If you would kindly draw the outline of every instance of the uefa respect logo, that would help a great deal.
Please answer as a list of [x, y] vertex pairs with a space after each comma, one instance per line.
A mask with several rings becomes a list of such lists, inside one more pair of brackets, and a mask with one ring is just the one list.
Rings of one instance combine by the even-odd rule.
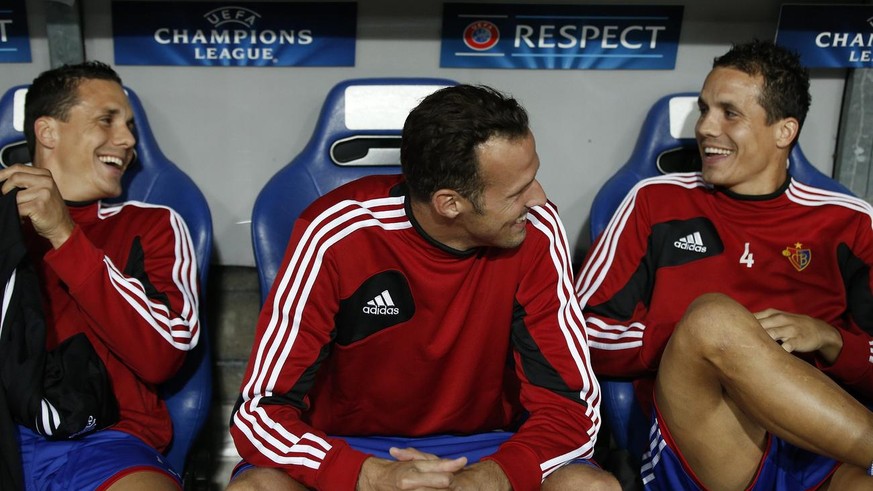
[[485, 20], [479, 20], [468, 25], [465, 29], [463, 35], [463, 40], [466, 46], [475, 51], [485, 51], [494, 47], [498, 42], [500, 38], [500, 33], [498, 27], [492, 22]]

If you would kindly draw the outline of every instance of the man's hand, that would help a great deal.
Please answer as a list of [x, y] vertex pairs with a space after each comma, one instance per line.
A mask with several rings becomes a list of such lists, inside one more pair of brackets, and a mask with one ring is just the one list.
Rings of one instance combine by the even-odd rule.
[[73, 231], [74, 225], [62, 197], [50, 172], [45, 169], [16, 164], [5, 169], [0, 169], [0, 181], [4, 181], [0, 190], [4, 195], [18, 187], [17, 203], [20, 216], [29, 218], [38, 234], [49, 240], [55, 249], [59, 248], [69, 237]]
[[456, 475], [451, 485], [451, 490], [460, 491], [511, 491], [511, 485], [507, 477], [500, 466], [493, 461], [486, 460], [472, 465], [464, 469]]
[[768, 309], [753, 314], [772, 339], [781, 342], [782, 348], [789, 352], [809, 352], [818, 351], [821, 357], [829, 364], [834, 363], [842, 348], [842, 339], [838, 331], [832, 326], [823, 321], [804, 315], [789, 313], [773, 309]]
[[390, 452], [392, 456], [399, 460], [393, 461], [372, 457], [365, 460], [361, 469], [356, 487], [356, 491], [409, 490], [429, 490], [450, 489], [455, 473], [463, 469], [467, 461], [465, 457], [454, 459], [441, 459], [434, 455], [422, 452], [412, 448], [402, 449], [391, 448]]
[[417, 449], [410, 447], [403, 449], [393, 447], [389, 449], [389, 454], [398, 461], [428, 460], [441, 460], [438, 456], [433, 454], [422, 452]]

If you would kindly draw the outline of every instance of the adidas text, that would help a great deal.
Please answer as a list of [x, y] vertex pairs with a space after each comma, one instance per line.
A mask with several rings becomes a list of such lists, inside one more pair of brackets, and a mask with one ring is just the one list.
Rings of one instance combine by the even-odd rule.
[[388, 307], [384, 306], [380, 307], [374, 306], [364, 306], [362, 309], [363, 312], [367, 314], [386, 315], [395, 315], [399, 313], [399, 309], [396, 307]]
[[706, 246], [677, 241], [674, 242], [674, 246], [680, 249], [692, 251], [694, 252], [705, 253], [707, 250]]

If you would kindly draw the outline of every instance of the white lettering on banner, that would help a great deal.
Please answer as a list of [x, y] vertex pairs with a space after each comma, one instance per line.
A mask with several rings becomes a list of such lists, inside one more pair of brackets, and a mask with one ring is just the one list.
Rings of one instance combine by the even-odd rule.
[[7, 24], [12, 24], [12, 20], [11, 20], [4, 19], [0, 20], [0, 42], [4, 42], [4, 43], [8, 41], [6, 27]]
[[272, 48], [224, 48], [204, 47], [206, 48], [197, 47], [195, 50], [195, 59], [202, 60], [270, 60], [274, 58], [274, 54]]
[[226, 9], [216, 10], [208, 13], [204, 16], [212, 25], [219, 25], [228, 22], [237, 22], [252, 26], [258, 17], [261, 17], [256, 12], [242, 8], [224, 8]]
[[816, 45], [821, 48], [825, 48], [834, 47], [838, 48], [853, 47], [873, 47], [873, 33], [864, 34], [862, 33], [849, 33], [821, 32], [816, 36], [815, 41]]
[[268, 30], [257, 31], [253, 30], [215, 30], [205, 31], [198, 29], [192, 32], [187, 29], [158, 28], [154, 34], [154, 41], [162, 45], [174, 44], [244, 44], [242, 43], [272, 45], [278, 43], [282, 45], [291, 45], [295, 44], [306, 45], [313, 43], [312, 31], [307, 29], [298, 31], [290, 30], [282, 30], [278, 31]]
[[[645, 43], [630, 41], [629, 36], [635, 32], [649, 32], [648, 48], [653, 49], [657, 48], [657, 38], [659, 33], [666, 30], [666, 26], [649, 26], [633, 25], [622, 28], [614, 25], [601, 28], [588, 25], [579, 26], [575, 25], [564, 25], [559, 28], [555, 25], [541, 25], [537, 28], [531, 25], [519, 24], [516, 28], [514, 47], [519, 48], [523, 42], [528, 48], [552, 48], [569, 49], [577, 46], [581, 49], [585, 49], [589, 43], [599, 43], [601, 48], [608, 49], [616, 49], [620, 47], [631, 49], [641, 49]], [[555, 42], [555, 29], [559, 41]]]
[[873, 53], [869, 50], [864, 50], [862, 51], [854, 51], [850, 52], [849, 61], [852, 62], [868, 62], [873, 61]]

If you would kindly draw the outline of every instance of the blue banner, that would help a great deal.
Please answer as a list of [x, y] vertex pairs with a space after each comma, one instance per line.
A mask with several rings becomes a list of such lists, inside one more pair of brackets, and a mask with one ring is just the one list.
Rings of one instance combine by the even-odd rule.
[[31, 62], [30, 40], [29, 36], [25, 6], [25, 0], [4, 0], [0, 10], [0, 63], [27, 63]]
[[357, 22], [357, 5], [353, 2], [305, 3], [277, 2], [242, 2], [235, 4], [208, 2], [182, 2], [112, 1], [112, 21], [116, 65], [241, 66], [354, 66]]
[[445, 3], [444, 8], [440, 67], [542, 69], [674, 69], [683, 13], [683, 6], [643, 6], [495, 4]]
[[809, 67], [864, 68], [873, 68], [873, 5], [784, 5], [781, 10], [775, 43], [796, 51], [800, 55], [802, 63]]

